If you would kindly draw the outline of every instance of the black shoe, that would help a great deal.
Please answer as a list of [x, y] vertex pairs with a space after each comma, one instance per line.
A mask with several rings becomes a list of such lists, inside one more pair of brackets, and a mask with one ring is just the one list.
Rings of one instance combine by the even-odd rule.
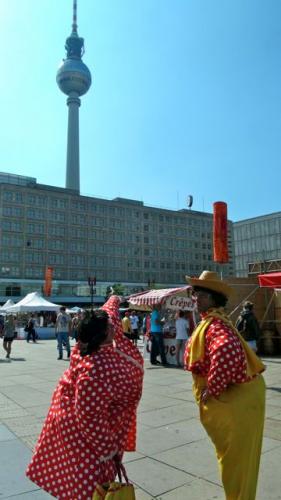
[[60, 356], [56, 359], [58, 360], [62, 360], [63, 359], [62, 356]]

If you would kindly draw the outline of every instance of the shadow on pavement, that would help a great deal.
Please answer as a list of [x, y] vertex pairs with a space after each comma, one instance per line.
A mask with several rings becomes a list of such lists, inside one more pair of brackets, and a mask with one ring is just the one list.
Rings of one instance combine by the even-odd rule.
[[281, 393], [281, 388], [277, 387], [267, 387], [267, 390], [277, 391], [275, 392]]

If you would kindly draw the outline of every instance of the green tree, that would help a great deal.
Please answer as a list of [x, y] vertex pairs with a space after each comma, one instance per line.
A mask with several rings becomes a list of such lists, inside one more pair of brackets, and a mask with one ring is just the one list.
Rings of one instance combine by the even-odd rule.
[[123, 296], [125, 292], [125, 290], [124, 286], [120, 283], [116, 283], [112, 285], [113, 293], [120, 296]]

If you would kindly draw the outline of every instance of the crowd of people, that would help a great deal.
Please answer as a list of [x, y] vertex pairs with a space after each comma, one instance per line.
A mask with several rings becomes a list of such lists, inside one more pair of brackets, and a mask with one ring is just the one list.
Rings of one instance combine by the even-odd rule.
[[[102, 308], [70, 316], [62, 306], [54, 323], [57, 338], [58, 360], [62, 359], [64, 347], [70, 363], [60, 380], [54, 393], [49, 411], [27, 472], [29, 478], [56, 498], [77, 499], [85, 500], [90, 498], [98, 485], [112, 481], [121, 470], [124, 451], [134, 451], [136, 442], [136, 410], [142, 394], [143, 358], [136, 344], [141, 333], [151, 339], [150, 364], [168, 366], [164, 346], [164, 329], [166, 320], [163, 316], [160, 305], [155, 305], [150, 313], [138, 315], [135, 311], [125, 310], [123, 320], [120, 316], [119, 298], [112, 295]], [[176, 363], [181, 367], [183, 357], [185, 370], [192, 373], [194, 396], [199, 408], [199, 418], [215, 447], [225, 494], [227, 500], [254, 500], [256, 495], [265, 413], [265, 385], [262, 373], [266, 368], [256, 354], [260, 330], [258, 322], [253, 312], [254, 304], [247, 300], [234, 326], [224, 309], [233, 289], [214, 272], [205, 271], [197, 278], [187, 278], [192, 287], [200, 318], [197, 324], [193, 325], [193, 316], [179, 309], [175, 315], [176, 347]], [[15, 322], [12, 315], [7, 315], [4, 321], [0, 321], [0, 329], [7, 358], [10, 357], [12, 344], [15, 334]], [[35, 317], [31, 315], [26, 325], [27, 341], [36, 341]], [[69, 338], [75, 339], [75, 346], [70, 348]]]

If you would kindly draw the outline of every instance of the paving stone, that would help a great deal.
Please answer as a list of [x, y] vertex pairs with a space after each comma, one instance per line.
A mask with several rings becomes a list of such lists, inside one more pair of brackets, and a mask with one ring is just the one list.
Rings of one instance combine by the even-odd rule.
[[35, 490], [36, 486], [25, 477], [25, 471], [31, 455], [30, 451], [18, 440], [14, 439], [14, 440], [0, 442], [0, 498], [5, 498], [23, 493], [27, 493]]
[[[279, 447], [281, 447], [281, 443], [280, 440], [264, 437], [263, 440], [262, 453], [267, 453], [267, 452]], [[280, 451], [281, 453], [281, 448]]]
[[260, 471], [260, 475], [259, 480], [256, 500], [277, 500], [281, 499], [280, 476], [280, 464], [281, 452], [280, 448], [276, 448], [268, 453], [264, 453], [261, 458]]
[[145, 455], [151, 456], [162, 451], [173, 449], [179, 446], [198, 440], [202, 440], [206, 435], [204, 430], [194, 419], [190, 419], [187, 423], [186, 421], [157, 428], [154, 428], [140, 432], [139, 431], [137, 451]]
[[152, 497], [151, 495], [144, 491], [139, 488], [136, 488], [135, 491], [136, 500], [151, 500], [156, 497]]
[[264, 432], [264, 436], [267, 437], [280, 440], [281, 442], [281, 421], [277, 419], [269, 418], [271, 419], [266, 419], [265, 424]]
[[[167, 407], [159, 409], [155, 409], [151, 411], [143, 412], [139, 417], [141, 422], [145, 424], [151, 425], [153, 427], [157, 427], [165, 425], [179, 421], [186, 420], [186, 421], [190, 418], [194, 417], [195, 409], [195, 404], [184, 402], [186, 403], [181, 402], [176, 406]], [[191, 404], [191, 408], [187, 406]]]
[[21, 436], [20, 439], [31, 451], [33, 451], [37, 442], [39, 434], [37, 433], [35, 434], [34, 434], [26, 436]]
[[41, 418], [45, 418], [47, 414], [50, 407], [50, 403], [46, 403], [46, 404], [35, 406], [30, 407], [28, 410], [28, 414]]
[[190, 483], [165, 494], [157, 497], [157, 500], [185, 500], [189, 499], [196, 500], [225, 500], [225, 496], [222, 487], [205, 480], [201, 479], [196, 479]]
[[281, 413], [279, 405], [267, 404], [266, 405], [266, 418], [272, 418], [270, 417], [276, 418], [277, 415]]
[[28, 436], [32, 434], [39, 434], [42, 428], [43, 424], [43, 420], [36, 419], [35, 417], [30, 416], [26, 417], [19, 418], [13, 419], [6, 419], [8, 420], [3, 419], [9, 429], [19, 437]]
[[55, 498], [50, 495], [42, 490], [38, 490], [37, 488], [37, 490], [24, 494], [13, 496], [4, 497], [5, 499], [14, 500], [45, 500]]
[[178, 402], [177, 400], [170, 398], [169, 398], [162, 396], [157, 396], [149, 395], [149, 397], [145, 396], [143, 398], [140, 403], [139, 408], [139, 413], [150, 410], [175, 406]]
[[8, 441], [16, 439], [16, 437], [5, 425], [1, 424], [0, 425], [0, 442], [4, 441]]
[[123, 463], [127, 463], [132, 461], [141, 459], [142, 458], [146, 458], [141, 453], [137, 452], [125, 452], [123, 458]]
[[[219, 482], [218, 471], [218, 467], [214, 448], [212, 444], [210, 443], [208, 437], [203, 440], [194, 442], [155, 454], [152, 455], [152, 457], [164, 463], [186, 472], [190, 474], [194, 477], [203, 478], [215, 478], [215, 482]], [[202, 453], [204, 449], [204, 454]]]
[[141, 488], [150, 494], [154, 497], [182, 485], [192, 481], [193, 477], [172, 467], [162, 464], [155, 460], [145, 458], [127, 464], [126, 468], [129, 478]]
[[46, 396], [44, 392], [35, 389], [31, 389], [23, 385], [18, 385], [16, 386], [11, 386], [8, 388], [1, 388], [2, 392], [10, 397], [16, 403], [21, 406], [25, 408], [33, 406], [37, 406], [46, 402]]

